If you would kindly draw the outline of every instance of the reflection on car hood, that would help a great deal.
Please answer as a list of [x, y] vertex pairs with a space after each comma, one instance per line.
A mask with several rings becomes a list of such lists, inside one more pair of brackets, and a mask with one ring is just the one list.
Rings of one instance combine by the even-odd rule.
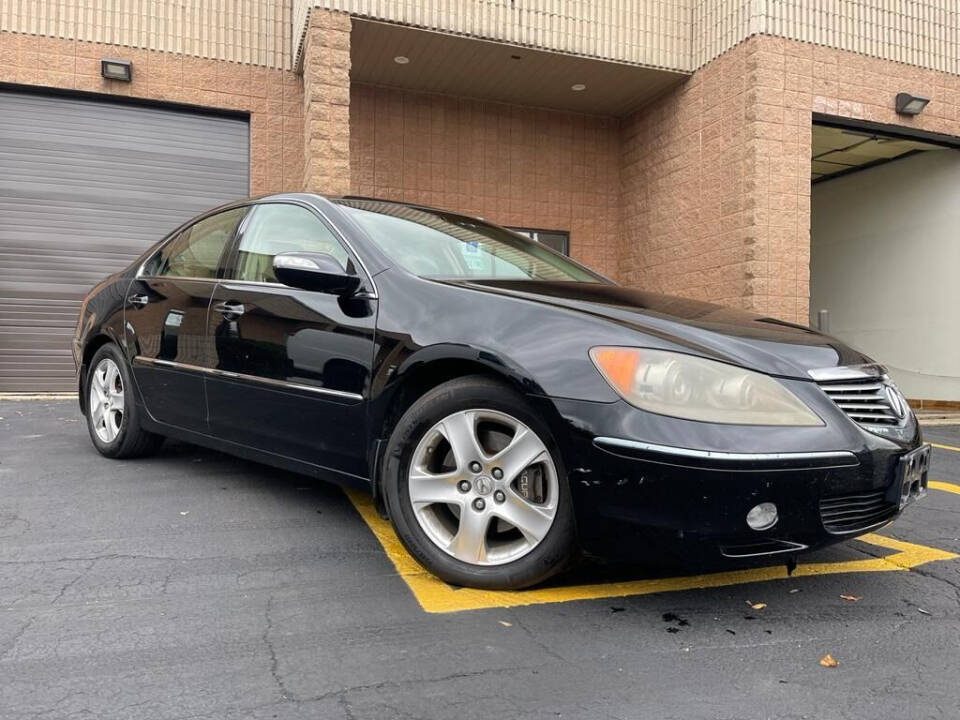
[[681, 345], [689, 351], [775, 375], [810, 379], [806, 371], [813, 369], [870, 362], [869, 358], [830, 337], [805, 327], [747, 312], [704, 302], [626, 288], [621, 286], [588, 283], [494, 280], [444, 281], [446, 283], [582, 312]]

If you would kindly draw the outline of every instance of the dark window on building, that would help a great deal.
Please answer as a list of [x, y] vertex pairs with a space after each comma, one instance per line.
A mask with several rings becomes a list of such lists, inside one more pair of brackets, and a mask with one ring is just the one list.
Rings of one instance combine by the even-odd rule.
[[514, 227], [510, 229], [565, 255], [569, 255], [569, 233], [564, 231], [540, 230]]

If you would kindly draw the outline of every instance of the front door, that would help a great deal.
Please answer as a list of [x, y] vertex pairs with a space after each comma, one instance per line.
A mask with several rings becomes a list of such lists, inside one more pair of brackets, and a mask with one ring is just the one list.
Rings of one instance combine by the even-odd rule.
[[127, 294], [125, 321], [128, 348], [132, 348], [133, 373], [148, 412], [156, 421], [196, 431], [206, 430], [203, 369], [215, 365], [214, 349], [206, 331], [208, 306], [217, 281], [218, 270], [247, 208], [240, 207], [210, 216], [188, 227], [161, 248], [145, 265], [141, 273], [131, 281]]
[[208, 331], [217, 355], [216, 372], [208, 376], [207, 391], [211, 431], [224, 439], [340, 472], [360, 476], [366, 476], [365, 402], [374, 352], [376, 299], [346, 298], [279, 285], [271, 268], [274, 254], [292, 251], [326, 252], [339, 260], [347, 272], [361, 272], [332, 230], [312, 210], [297, 204], [273, 203], [256, 206], [236, 244], [224, 277], [217, 285], [211, 302]]

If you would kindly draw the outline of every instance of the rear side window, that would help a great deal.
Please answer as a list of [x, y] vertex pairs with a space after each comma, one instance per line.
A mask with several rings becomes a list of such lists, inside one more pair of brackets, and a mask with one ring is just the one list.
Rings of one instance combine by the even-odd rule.
[[166, 245], [150, 261], [145, 269], [146, 275], [209, 279], [216, 278], [220, 259], [226, 246], [232, 239], [240, 222], [247, 211], [246, 207], [232, 209], [206, 218], [185, 229], [178, 237]]
[[240, 239], [234, 279], [258, 282], [277, 282], [272, 265], [274, 256], [281, 253], [298, 251], [303, 252], [326, 253], [334, 257], [346, 271], [350, 269], [348, 253], [329, 229], [314, 213], [300, 206], [288, 204], [266, 204], [257, 206]]

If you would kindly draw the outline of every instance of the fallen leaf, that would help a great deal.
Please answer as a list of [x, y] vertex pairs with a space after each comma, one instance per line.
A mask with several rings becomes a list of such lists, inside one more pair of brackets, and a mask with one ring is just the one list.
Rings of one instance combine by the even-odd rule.
[[751, 604], [751, 608], [755, 610], [761, 610], [765, 608], [767, 604], [763, 603], [753, 603], [755, 604]]
[[788, 591], [790, 592], [788, 593], [793, 594], [799, 592], [799, 589], [795, 588]]
[[917, 609], [918, 611], [919, 612], [925, 615], [931, 615], [931, 613], [930, 612], [918, 607]]
[[180, 514], [181, 516], [185, 516], [189, 514], [189, 511], [181, 511]]
[[835, 668], [838, 666], [838, 662], [828, 653], [818, 661], [820, 665], [826, 668]]
[[509, 622], [505, 621], [500, 620], [502, 621], [499, 621], [500, 624], [505, 627], [510, 627], [513, 625]]
[[862, 596], [856, 596], [844, 594], [840, 594], [840, 598], [848, 601], [855, 602], [859, 601]]

